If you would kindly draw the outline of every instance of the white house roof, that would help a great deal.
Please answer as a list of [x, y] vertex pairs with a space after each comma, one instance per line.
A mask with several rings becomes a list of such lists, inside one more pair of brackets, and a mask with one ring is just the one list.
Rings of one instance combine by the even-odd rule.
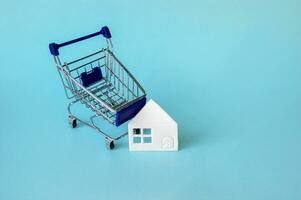
[[132, 125], [152, 124], [174, 124], [176, 125], [177, 123], [160, 107], [155, 101], [151, 99], [146, 104], [138, 113], [129, 123]]

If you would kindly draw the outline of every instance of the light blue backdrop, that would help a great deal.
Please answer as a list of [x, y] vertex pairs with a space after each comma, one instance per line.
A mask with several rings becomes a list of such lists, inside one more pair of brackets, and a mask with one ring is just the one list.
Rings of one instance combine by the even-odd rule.
[[[301, 63], [300, 59], [301, 45], [301, 1], [283, 0], [228, 1], [224, 0], [148, 1], [63, 1], [59, 0], [43, 1], [34, 0], [22, 1], [12, 0], [8, 1], [0, 0], [0, 56], [0, 196], [0, 200], [60, 200], [133, 199], [174, 199], [272, 200], [285, 199], [296, 200], [301, 199], [301, 108]], [[48, 50], [48, 42], [61, 42], [99, 30], [105, 24], [111, 28], [116, 54], [138, 79], [148, 92], [148, 96], [156, 100], [179, 123], [180, 149], [179, 153], [129, 153], [126, 139], [119, 143], [116, 150], [106, 151], [102, 138], [89, 128], [82, 126], [72, 131], [67, 122], [66, 101], [57, 72]], [[102, 44], [102, 38], [93, 40]]]

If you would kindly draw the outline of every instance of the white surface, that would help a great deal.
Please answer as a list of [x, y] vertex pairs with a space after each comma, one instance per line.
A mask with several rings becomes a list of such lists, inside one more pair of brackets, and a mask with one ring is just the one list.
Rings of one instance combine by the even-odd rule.
[[[153, 100], [149, 100], [146, 104], [133, 119], [129, 122], [128, 127], [129, 147], [130, 151], [178, 151], [178, 129], [177, 124], [157, 103]], [[151, 137], [152, 143], [144, 143], [142, 139], [146, 137]], [[141, 143], [133, 143], [133, 137], [141, 137]], [[133, 129], [137, 128], [141, 130], [139, 135], [133, 135]], [[151, 134], [149, 135], [143, 134], [143, 129], [147, 129], [151, 129]]]
[[149, 124], [153, 124], [155, 125], [159, 123], [161, 124], [163, 123], [174, 124], [178, 124], [158, 105], [154, 100], [150, 99], [146, 104], [139, 112], [130, 122], [133, 125]]

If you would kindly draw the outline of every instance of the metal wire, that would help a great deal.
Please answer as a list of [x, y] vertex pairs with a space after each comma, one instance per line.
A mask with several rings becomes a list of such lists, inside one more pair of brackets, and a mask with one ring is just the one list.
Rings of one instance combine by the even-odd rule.
[[[112, 141], [123, 137], [126, 133], [116, 138], [102, 132], [94, 123], [94, 118], [101, 117], [110, 123], [114, 125], [116, 124], [116, 113], [122, 109], [130, 105], [146, 96], [146, 93], [139, 83], [129, 71], [116, 57], [110, 49], [112, 49], [112, 45], [110, 40], [107, 41], [108, 46], [107, 48], [63, 64], [62, 65], [59, 56], [55, 56], [54, 58], [67, 98], [72, 100], [68, 107], [68, 111], [70, 115], [74, 116], [71, 112], [70, 107], [76, 103], [81, 103], [95, 113], [94, 115], [90, 117], [90, 123], [75, 117], [80, 121], [89, 126], [95, 129], [104, 136], [106, 140]], [[83, 72], [88, 72], [96, 67], [100, 67], [104, 76], [102, 80], [90, 86], [86, 87], [83, 86], [80, 77]], [[88, 70], [87, 66], [90, 66]]]

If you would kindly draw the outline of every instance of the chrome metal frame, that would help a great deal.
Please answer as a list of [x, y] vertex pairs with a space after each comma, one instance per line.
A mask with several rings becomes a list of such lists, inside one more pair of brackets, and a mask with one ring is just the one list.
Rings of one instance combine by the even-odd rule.
[[[61, 79], [67, 99], [71, 101], [68, 105], [69, 121], [77, 120], [86, 125], [94, 129], [105, 138], [107, 145], [127, 135], [127, 131], [116, 137], [113, 137], [103, 131], [94, 124], [94, 119], [100, 117], [114, 125], [116, 125], [115, 117], [117, 112], [123, 109], [145, 97], [146, 95], [145, 91], [139, 83], [124, 65], [116, 57], [113, 52], [112, 43], [110, 39], [107, 39], [107, 47], [88, 55], [69, 62], [61, 63], [59, 56], [54, 56], [55, 63]], [[103, 74], [103, 79], [97, 83], [87, 87], [84, 87], [81, 82], [80, 75], [83, 72], [88, 72], [95, 67], [101, 67]], [[95, 114], [90, 117], [90, 121], [85, 121], [74, 115], [71, 111], [71, 107], [77, 103], [81, 103], [92, 110]]]

